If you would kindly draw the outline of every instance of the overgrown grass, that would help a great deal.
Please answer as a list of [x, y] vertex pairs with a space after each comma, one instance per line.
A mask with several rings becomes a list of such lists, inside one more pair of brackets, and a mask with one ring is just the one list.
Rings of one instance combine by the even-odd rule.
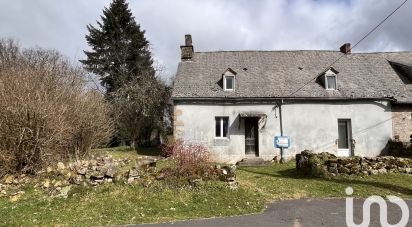
[[134, 185], [115, 184], [99, 186], [94, 188], [86, 188], [78, 185], [72, 189], [67, 199], [50, 199], [42, 192], [27, 188], [21, 199], [16, 202], [12, 202], [4, 198], [0, 198], [0, 225], [71, 225], [82, 226], [137, 223], [159, 222], [182, 219], [237, 215], [257, 212], [261, 211], [266, 203], [275, 200], [302, 198], [318, 198], [345, 197], [345, 188], [349, 186], [354, 187], [354, 197], [367, 197], [371, 195], [394, 195], [404, 198], [412, 198], [412, 185], [411, 176], [402, 174], [360, 177], [356, 176], [340, 177], [325, 179], [300, 177], [296, 175], [294, 163], [290, 162], [286, 164], [263, 167], [243, 167], [237, 169], [237, 176], [240, 186], [238, 190], [230, 190], [221, 182], [214, 182], [204, 183], [194, 189], [189, 188], [173, 189], [166, 186], [160, 181], [147, 188], [138, 184]]
[[203, 217], [224, 216], [257, 212], [263, 208], [263, 200], [259, 193], [254, 193], [248, 190], [241, 189], [237, 190], [230, 190], [222, 183], [206, 183], [195, 189], [189, 189], [173, 190], [165, 188], [160, 185], [144, 188], [139, 185], [106, 185], [90, 189], [79, 186], [72, 190], [68, 199], [35, 199], [39, 194], [25, 195], [23, 199], [14, 203], [4, 199], [0, 199], [0, 214], [2, 218], [0, 222], [3, 225], [54, 225], [61, 224], [66, 225], [87, 226], [134, 223], [157, 222], [180, 219]]

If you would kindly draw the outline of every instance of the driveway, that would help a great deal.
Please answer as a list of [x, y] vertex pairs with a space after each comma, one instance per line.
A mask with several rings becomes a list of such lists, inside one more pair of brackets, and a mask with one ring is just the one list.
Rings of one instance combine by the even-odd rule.
[[[144, 227], [168, 227], [172, 226], [187, 227], [195, 226], [204, 227], [224, 226], [227, 227], [258, 227], [279, 226], [304, 227], [311, 226], [315, 227], [324, 226], [346, 226], [345, 215], [345, 199], [338, 199], [310, 200], [306, 199], [304, 200], [292, 200], [275, 202], [269, 205], [264, 213], [230, 217], [192, 220], [184, 221], [179, 221], [168, 223], [152, 224], [136, 225]], [[393, 224], [398, 223], [401, 217], [400, 208], [393, 204], [388, 202], [388, 223]], [[364, 200], [354, 200], [354, 220], [356, 224], [360, 224], [362, 217], [362, 207]], [[379, 217], [379, 208], [376, 204], [371, 207], [371, 219], [370, 226], [380, 226]], [[407, 226], [412, 226], [411, 214]], [[407, 201], [408, 207], [412, 208], [412, 201]]]

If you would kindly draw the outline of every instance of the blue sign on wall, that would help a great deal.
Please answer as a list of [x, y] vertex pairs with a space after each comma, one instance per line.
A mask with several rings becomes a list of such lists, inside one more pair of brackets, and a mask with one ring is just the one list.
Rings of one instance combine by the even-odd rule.
[[288, 148], [290, 145], [290, 138], [287, 136], [275, 136], [274, 140], [274, 144], [276, 148]]

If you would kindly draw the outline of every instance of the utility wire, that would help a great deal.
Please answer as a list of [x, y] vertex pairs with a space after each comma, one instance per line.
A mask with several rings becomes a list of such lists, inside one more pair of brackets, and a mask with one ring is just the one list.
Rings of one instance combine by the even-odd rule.
[[[354, 46], [349, 49], [350, 52], [371, 34], [378, 28], [387, 20], [397, 11], [407, 2], [409, 1], [407, 0], [405, 0], [394, 10], [385, 18], [379, 23], [370, 31], [359, 40]], [[317, 79], [319, 75], [327, 70], [331, 67], [346, 55], [345, 53], [344, 55], [342, 55], [334, 61], [322, 71], [313, 78], [307, 82], [302, 86], [298, 89], [287, 96], [285, 97], [289, 97], [297, 93], [311, 82], [316, 79]]]

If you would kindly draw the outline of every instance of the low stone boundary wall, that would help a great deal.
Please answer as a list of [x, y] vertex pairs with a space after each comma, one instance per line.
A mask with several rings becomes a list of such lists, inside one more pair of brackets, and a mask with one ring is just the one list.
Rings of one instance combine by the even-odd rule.
[[307, 150], [306, 150], [296, 155], [296, 168], [298, 173], [311, 176], [325, 176], [348, 175], [371, 175], [397, 173], [405, 173], [412, 174], [412, 159], [408, 158], [402, 158], [390, 156], [370, 157], [349, 157], [345, 158], [341, 157], [337, 157], [334, 155], [326, 152], [317, 154]]
[[[156, 167], [158, 159], [148, 156], [137, 156], [136, 159], [124, 158], [114, 158], [110, 155], [102, 157], [91, 157], [90, 159], [73, 162], [66, 164], [59, 162], [33, 175], [27, 175], [23, 174], [17, 175], [7, 175], [0, 179], [0, 198], [9, 196], [12, 201], [16, 201], [24, 193], [23, 188], [28, 185], [34, 185], [35, 190], [42, 189], [48, 193], [50, 197], [61, 197], [66, 198], [73, 185], [96, 186], [111, 183], [141, 184], [145, 187], [149, 187], [156, 180], [160, 181], [172, 176], [171, 180], [175, 180], [174, 176], [167, 174], [172, 169], [168, 167], [160, 169]], [[211, 164], [207, 174], [214, 176], [213, 180], [219, 180], [225, 182], [230, 189], [237, 189], [238, 185], [236, 178], [236, 166], [223, 166]], [[199, 182], [203, 181], [203, 177], [209, 177], [205, 174], [204, 176], [186, 177], [190, 186], [196, 186]]]

